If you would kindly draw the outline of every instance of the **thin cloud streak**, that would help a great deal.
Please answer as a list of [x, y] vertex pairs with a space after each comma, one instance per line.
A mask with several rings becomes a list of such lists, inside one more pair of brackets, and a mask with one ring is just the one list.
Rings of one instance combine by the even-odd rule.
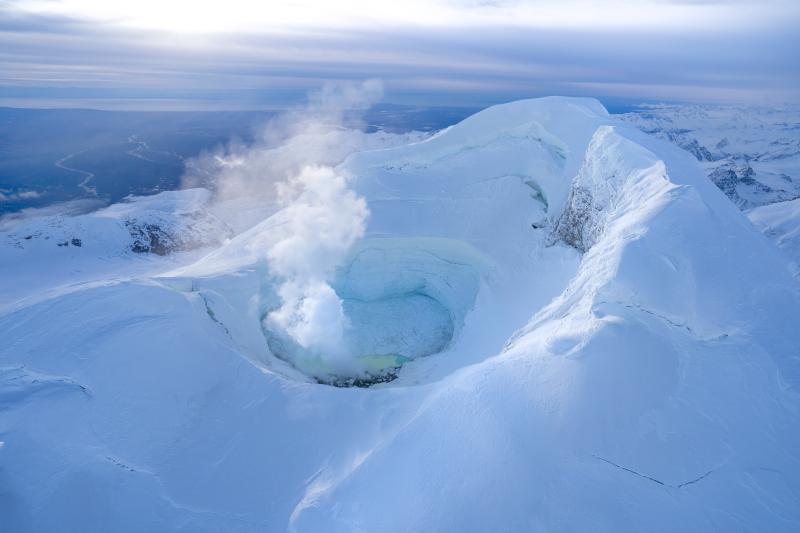
[[[129, 106], [138, 99], [144, 108], [157, 101], [160, 110], [172, 100], [181, 110], [194, 105], [204, 109], [259, 108], [281, 107], [328, 80], [383, 78], [387, 100], [399, 103], [479, 105], [528, 96], [567, 94], [666, 100], [799, 101], [800, 61], [793, 52], [799, 48], [797, 9], [787, 9], [782, 22], [773, 21], [769, 32], [748, 28], [720, 28], [698, 31], [675, 27], [618, 32], [607, 29], [539, 29], [491, 26], [459, 27], [386, 26], [373, 29], [336, 29], [272, 32], [249, 32], [191, 35], [120, 27], [60, 16], [25, 13], [0, 5], [0, 105], [64, 102], [112, 108], [123, 100]], [[739, 2], [727, 2], [727, 8], [735, 10]]]
[[753, 26], [780, 18], [793, 5], [791, 0], [762, 0], [758, 3], [735, 0], [698, 1], [684, 0], [417, 0], [340, 0], [333, 2], [322, 0], [278, 0], [259, 2], [248, 0], [227, 0], [223, 2], [197, 2], [193, 0], [136, 0], [20, 0], [14, 3], [20, 12], [50, 15], [65, 15], [118, 26], [175, 31], [186, 33], [240, 32], [249, 30], [280, 31], [314, 28], [353, 28], [394, 25], [449, 28], [480, 26], [543, 28], [628, 28], [657, 29], [667, 26], [709, 29], [715, 27]]

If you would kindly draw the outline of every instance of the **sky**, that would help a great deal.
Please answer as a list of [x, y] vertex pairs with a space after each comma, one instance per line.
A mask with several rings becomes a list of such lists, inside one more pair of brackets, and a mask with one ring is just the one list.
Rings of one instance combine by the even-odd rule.
[[0, 105], [23, 107], [81, 107], [107, 109], [272, 109], [304, 99], [305, 94], [328, 81], [378, 79], [383, 82], [385, 102], [419, 105], [480, 106], [514, 99], [555, 94], [594, 96], [605, 102], [672, 101], [771, 103], [800, 102], [800, 0], [405, 0], [261, 0], [192, 1], [186, 0], [0, 0]]

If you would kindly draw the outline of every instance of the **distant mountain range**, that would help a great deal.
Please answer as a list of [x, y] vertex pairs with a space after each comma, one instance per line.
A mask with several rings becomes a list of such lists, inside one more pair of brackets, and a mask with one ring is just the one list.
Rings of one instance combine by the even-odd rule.
[[800, 197], [800, 107], [794, 106], [772, 107], [663, 104], [641, 106], [639, 111], [622, 114], [621, 118], [648, 133], [677, 145], [689, 152], [698, 160], [711, 180], [742, 210]]

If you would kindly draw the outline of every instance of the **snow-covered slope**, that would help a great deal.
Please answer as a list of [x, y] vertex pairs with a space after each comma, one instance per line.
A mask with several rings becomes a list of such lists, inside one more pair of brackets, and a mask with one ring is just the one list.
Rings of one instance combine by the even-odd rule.
[[[18, 296], [0, 315], [0, 515], [13, 531], [557, 531], [796, 530], [800, 525], [800, 353], [800, 287], [787, 271], [787, 260], [705, 177], [690, 155], [612, 119], [594, 99], [545, 98], [492, 107], [425, 141], [392, 149], [357, 153], [333, 171], [308, 170], [290, 205], [193, 263], [154, 275], [54, 290], [46, 297]], [[344, 313], [346, 366], [299, 337], [282, 338], [275, 310], [308, 311], [306, 303], [329, 287], [338, 300], [323, 299], [324, 310]], [[11, 287], [25, 260], [9, 265], [0, 290]], [[297, 303], [286, 295], [298, 286], [305, 291]], [[329, 176], [321, 191], [308, 185]]]
[[[0, 233], [0, 269], [6, 274], [0, 295], [0, 305], [10, 303], [25, 296], [36, 296], [55, 288], [118, 277], [125, 277], [163, 270], [166, 264], [180, 264], [223, 242], [231, 233], [230, 228], [208, 210], [210, 193], [203, 189], [165, 192], [148, 197], [131, 197], [124, 202], [78, 216], [64, 214], [7, 219]], [[153, 256], [171, 256], [169, 261], [154, 261]]]
[[772, 240], [794, 259], [794, 272], [800, 262], [800, 252], [794, 236], [800, 226], [800, 212], [796, 207], [800, 192], [800, 107], [788, 105], [778, 107], [660, 104], [644, 106], [638, 111], [620, 115], [623, 120], [650, 134], [679, 146], [694, 156], [712, 181]]
[[791, 267], [796, 276], [800, 276], [800, 197], [794, 200], [767, 205], [755, 208], [747, 212], [747, 216], [766, 236], [774, 241], [792, 260]]

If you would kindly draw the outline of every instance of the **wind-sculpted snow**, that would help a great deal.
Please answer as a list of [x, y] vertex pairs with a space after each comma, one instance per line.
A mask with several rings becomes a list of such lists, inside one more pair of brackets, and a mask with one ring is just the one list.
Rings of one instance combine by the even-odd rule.
[[294, 213], [289, 206], [227, 242], [201, 260], [157, 276], [94, 284], [9, 306], [0, 316], [0, 383], [13, 383], [0, 400], [0, 515], [13, 531], [585, 531], [795, 531], [800, 525], [800, 430], [798, 424], [800, 288], [787, 269], [788, 261], [705, 177], [690, 155], [615, 121], [593, 100], [548, 98], [492, 107], [427, 140], [407, 146], [355, 154], [333, 171], [369, 209], [362, 238], [346, 246], [325, 282], [339, 300], [348, 321], [341, 338], [356, 366], [341, 376], [296, 345], [272, 339], [266, 316], [286, 303], [269, 251], [285, 239]]
[[772, 240], [793, 260], [790, 267], [796, 276], [800, 277], [800, 198], [790, 201], [777, 203], [755, 208], [746, 213], [748, 217], [766, 236]]
[[[606, 224], [621, 210], [631, 209], [631, 202], [639, 203], [662, 192], [672, 184], [666, 178], [664, 164], [631, 142], [616, 135], [612, 127], [604, 126], [597, 130], [588, 147], [582, 167], [572, 182], [570, 193], [565, 206], [555, 224], [554, 236], [584, 252], [593, 246], [603, 234]], [[653, 182], [652, 175], [662, 176], [661, 180]]]
[[709, 178], [738, 206], [747, 212], [748, 216], [765, 235], [794, 259], [792, 270], [797, 273], [800, 256], [794, 235], [800, 227], [800, 211], [795, 207], [800, 196], [800, 107], [788, 105], [778, 107], [663, 104], [643, 107], [635, 112], [625, 114], [621, 118], [648, 133], [667, 140], [688, 151], [697, 159]]

